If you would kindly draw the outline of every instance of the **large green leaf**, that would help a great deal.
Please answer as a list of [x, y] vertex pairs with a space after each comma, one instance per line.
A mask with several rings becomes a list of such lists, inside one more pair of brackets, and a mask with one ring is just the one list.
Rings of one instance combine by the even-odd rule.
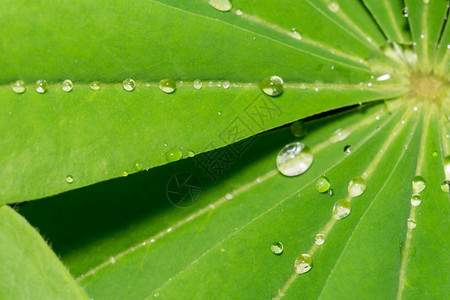
[[[0, 203], [10, 203], [52, 195], [147, 168], [153, 169], [18, 206], [21, 213], [48, 239], [76, 279], [93, 299], [199, 298], [384, 299], [445, 298], [448, 281], [449, 196], [448, 192], [450, 144], [448, 62], [448, 8], [444, 0], [406, 1], [408, 18], [402, 17], [402, 1], [271, 1], [233, 1], [231, 10], [223, 12], [212, 7], [229, 3], [225, 0], [166, 0], [114, 4], [58, 1], [43, 11], [41, 3], [10, 2], [0, 13], [3, 27], [26, 15], [24, 25], [4, 34], [2, 45], [8, 50], [1, 52], [0, 99], [4, 110], [0, 123], [4, 130]], [[315, 158], [309, 170], [297, 177], [281, 176], [275, 165], [277, 154], [287, 143], [299, 140], [310, 147]], [[7, 83], [20, 78], [28, 82], [43, 78], [52, 83], [45, 94], [35, 93], [30, 86], [24, 94], [14, 94]], [[285, 79], [285, 91], [278, 97], [268, 97], [258, 87], [259, 80], [275, 74]], [[312, 257], [312, 268], [304, 274], [295, 273], [294, 261], [304, 253]], [[163, 77], [177, 79], [178, 87], [174, 94], [161, 93], [157, 84]], [[348, 187], [353, 178], [361, 176], [368, 187], [360, 196], [352, 195]], [[333, 218], [333, 205], [341, 200], [351, 207], [350, 215], [342, 219]], [[316, 192], [315, 183], [324, 175], [330, 180], [333, 194]], [[121, 81], [129, 76], [138, 80], [135, 92], [124, 91]], [[189, 158], [169, 165], [165, 155], [179, 151]], [[300, 124], [276, 128], [305, 117], [306, 137], [299, 137]], [[59, 85], [67, 77], [75, 81], [74, 91], [66, 94]], [[427, 188], [419, 190], [411, 184], [416, 176], [424, 176]], [[282, 255], [272, 254], [270, 246], [279, 241], [285, 246]], [[100, 80], [102, 88], [95, 93], [88, 86], [92, 80]], [[192, 86], [197, 77], [204, 83], [200, 90]], [[315, 243], [316, 234], [323, 234], [325, 244]], [[24, 58], [35, 57], [32, 64]], [[66, 183], [68, 175], [75, 181]]]

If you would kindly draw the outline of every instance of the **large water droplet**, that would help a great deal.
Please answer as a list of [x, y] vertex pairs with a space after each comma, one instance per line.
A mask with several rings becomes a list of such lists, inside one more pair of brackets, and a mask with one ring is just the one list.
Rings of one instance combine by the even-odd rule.
[[38, 80], [35, 85], [35, 89], [37, 92], [42, 94], [46, 92], [47, 90], [48, 85], [46, 81], [44, 80]]
[[281, 77], [277, 76], [273, 76], [265, 78], [261, 82], [260, 80], [259, 86], [264, 93], [270, 96], [277, 96], [281, 94], [284, 90], [284, 83]]
[[418, 175], [414, 177], [412, 182], [413, 192], [414, 194], [418, 194], [423, 191], [426, 187], [426, 183], [425, 179], [421, 176]]
[[413, 229], [417, 226], [416, 222], [413, 218], [409, 218], [407, 221], [407, 225], [409, 229]]
[[159, 82], [159, 87], [163, 92], [168, 93], [172, 93], [175, 91], [176, 87], [176, 82], [172, 79], [164, 79]]
[[123, 81], [123, 87], [125, 90], [130, 92], [134, 90], [136, 86], [136, 84], [134, 80], [130, 78], [128, 78]]
[[316, 235], [315, 238], [315, 243], [316, 245], [320, 245], [324, 244], [325, 240], [325, 236], [322, 234], [320, 233]]
[[290, 129], [293, 135], [300, 138], [305, 136], [307, 131], [305, 126], [303, 122], [301, 121], [297, 121], [293, 123], [292, 124], [290, 128]]
[[18, 94], [24, 93], [26, 89], [25, 86], [25, 82], [21, 80], [17, 80], [11, 84], [11, 87], [14, 92]]
[[193, 87], [196, 89], [201, 89], [202, 87], [202, 82], [198, 79], [193, 82]]
[[303, 274], [309, 271], [312, 267], [312, 259], [310, 255], [306, 254], [301, 254], [295, 261], [294, 266], [295, 268], [295, 272], [298, 274]]
[[318, 192], [322, 193], [326, 193], [330, 188], [331, 185], [326, 177], [322, 176], [318, 178], [315, 183], [315, 188]]
[[283, 244], [280, 242], [276, 242], [271, 245], [271, 249], [272, 253], [276, 254], [277, 255], [281, 254], [283, 251]]
[[72, 176], [71, 175], [67, 175], [69, 176], [66, 176], [66, 182], [70, 184], [74, 182], [74, 180]]
[[280, 151], [277, 157], [276, 161], [278, 170], [285, 176], [294, 176], [299, 175], [307, 171], [311, 165], [313, 161], [313, 156], [312, 152], [309, 147], [299, 142], [295, 142], [287, 145]]
[[349, 182], [348, 189], [349, 195], [352, 197], [356, 197], [360, 195], [365, 192], [366, 186], [366, 182], [364, 178], [360, 177], [355, 177]]
[[69, 79], [65, 79], [67, 80], [64, 80], [61, 87], [63, 91], [68, 92], [72, 91], [73, 87], [73, 84], [71, 80]]
[[442, 191], [449, 193], [450, 191], [450, 180], [444, 180], [442, 181], [440, 186]]
[[182, 152], [180, 148], [176, 146], [175, 146], [165, 153], [165, 157], [168, 162], [172, 162], [177, 161], [182, 158]]
[[232, 4], [231, 4], [230, 0], [208, 0], [209, 4], [216, 9], [220, 11], [224, 11], [224, 12], [228, 11], [232, 8]]
[[97, 91], [100, 89], [100, 82], [96, 81], [92, 82], [89, 85], [89, 86], [92, 90]]
[[340, 200], [338, 200], [334, 205], [332, 214], [333, 218], [338, 219], [342, 219], [346, 217], [350, 214], [351, 210], [351, 206], [350, 202], [344, 199]]
[[421, 204], [422, 200], [422, 196], [419, 194], [413, 194], [411, 197], [411, 205], [414, 206], [419, 206]]
[[330, 11], [335, 13], [339, 11], [339, 7], [340, 8], [338, 3], [334, 2], [330, 2], [328, 5], [328, 8]]

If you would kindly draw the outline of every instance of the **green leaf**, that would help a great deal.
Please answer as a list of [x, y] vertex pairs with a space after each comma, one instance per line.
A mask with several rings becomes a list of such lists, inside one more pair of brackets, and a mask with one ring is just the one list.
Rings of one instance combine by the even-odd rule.
[[88, 298], [38, 233], [29, 225], [25, 219], [8, 206], [2, 206], [0, 209], [0, 275], [0, 299], [7, 299], [88, 299]]
[[[185, 158], [189, 152], [199, 153], [217, 148], [298, 119], [336, 108], [378, 99], [398, 97], [406, 92], [406, 79], [401, 75], [392, 74], [388, 82], [373, 81], [390, 70], [371, 70], [368, 63], [342, 54], [347, 48], [335, 53], [326, 46], [296, 39], [287, 31], [245, 15], [218, 12], [204, 1], [187, 2], [179, 1], [130, 3], [121, 2], [110, 5], [88, 1], [73, 3], [58, 1], [49, 6], [42, 1], [2, 1], [0, 24], [5, 30], [1, 41], [5, 50], [0, 53], [0, 104], [3, 109], [0, 124], [4, 131], [0, 146], [2, 157], [0, 203], [10, 203], [40, 198], [167, 163], [171, 153], [180, 151]], [[279, 97], [273, 99], [261, 93], [257, 83], [270, 75], [280, 75], [286, 83], [285, 92]], [[158, 82], [165, 78], [177, 79], [178, 89], [172, 94], [167, 94], [158, 89]], [[26, 92], [15, 94], [9, 84], [16, 80], [26, 81]], [[48, 89], [43, 95], [33, 90], [35, 80], [48, 80]], [[350, 34], [348, 25], [331, 30], [333, 37], [342, 36], [343, 42]], [[137, 81], [136, 90], [130, 93], [122, 87], [122, 81], [129, 77]], [[61, 89], [62, 81], [68, 78], [74, 82], [73, 90], [67, 93]], [[352, 49], [367, 48], [363, 58], [376, 49], [372, 42], [360, 47], [349, 44]], [[225, 131], [238, 123], [245, 129], [232, 136]], [[28, 21], [13, 29], [6, 24], [16, 23], [18, 16]], [[100, 81], [100, 90], [94, 91], [88, 86], [91, 81]], [[204, 86], [199, 90], [194, 89], [193, 81], [200, 78]], [[321, 20], [329, 20], [330, 16], [321, 15]]]

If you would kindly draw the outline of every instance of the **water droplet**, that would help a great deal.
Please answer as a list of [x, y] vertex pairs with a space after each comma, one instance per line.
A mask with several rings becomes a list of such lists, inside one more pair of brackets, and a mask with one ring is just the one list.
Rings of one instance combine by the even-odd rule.
[[435, 150], [432, 154], [433, 157], [438, 157], [439, 153], [436, 151]]
[[348, 145], [345, 145], [343, 150], [347, 155], [351, 154], [351, 150], [350, 147], [352, 146]]
[[116, 263], [116, 259], [113, 257], [112, 256], [109, 260], [110, 263], [112, 264]]
[[417, 226], [416, 222], [413, 218], [409, 218], [407, 221], [407, 225], [409, 229], [413, 229]]
[[127, 171], [123, 171], [122, 173], [122, 177], [127, 177], [128, 176], [128, 172]]
[[428, 4], [429, 2], [429, 0], [423, 0], [424, 5], [425, 4]]
[[418, 194], [423, 191], [426, 187], [426, 183], [425, 179], [421, 176], [418, 175], [413, 178], [413, 180], [412, 185], [414, 194]]
[[69, 79], [67, 79], [63, 81], [62, 86], [63, 87], [61, 87], [63, 91], [68, 92], [72, 91], [73, 87], [73, 84], [71, 80]]
[[295, 261], [294, 266], [295, 268], [295, 272], [298, 274], [303, 274], [309, 271], [312, 267], [312, 259], [310, 255], [306, 254], [301, 254]]
[[329, 195], [332, 196], [334, 195], [334, 191], [331, 187], [328, 192]]
[[225, 197], [228, 201], [229, 200], [233, 199], [233, 195], [229, 193], [225, 195]]
[[168, 93], [172, 93], [175, 91], [176, 87], [176, 82], [172, 79], [164, 79], [159, 82], [159, 87], [163, 92]]
[[228, 81], [224, 81], [222, 85], [224, 89], [228, 89], [230, 86], [230, 82]]
[[272, 253], [277, 254], [275, 255], [280, 255], [283, 251], [283, 244], [280, 242], [276, 242], [271, 245], [271, 249]]
[[298, 40], [301, 40], [302, 38], [301, 34], [295, 29], [297, 28], [292, 28], [291, 31], [292, 31], [291, 34], [292, 37]]
[[142, 163], [138, 161], [137, 160], [134, 164], [134, 167], [136, 171], [141, 171], [143, 168]]
[[187, 155], [189, 156], [187, 157], [194, 157], [195, 155], [196, 154], [192, 151], [189, 151]]
[[375, 80], [380, 81], [384, 81], [389, 80], [391, 76], [389, 75], [391, 74], [385, 74], [380, 76]]
[[406, 8], [405, 6], [402, 10], [402, 16], [405, 18], [407, 18], [409, 15], [407, 6]]
[[[449, 178], [450, 176], [450, 155], [446, 155], [448, 156], [445, 156], [443, 160], [444, 162], [444, 171], [446, 175], [446, 178]], [[449, 136], [450, 138], [450, 135]]]
[[316, 235], [315, 238], [315, 243], [316, 245], [320, 245], [324, 244], [325, 240], [325, 236], [322, 234], [320, 233]]
[[332, 214], [334, 219], [342, 219], [346, 217], [350, 214], [351, 210], [351, 207], [350, 202], [344, 199], [340, 200], [339, 200], [334, 204]]
[[422, 200], [422, 196], [419, 194], [413, 194], [411, 197], [411, 205], [414, 206], [419, 206], [421, 204]]
[[307, 131], [305, 126], [303, 122], [301, 121], [297, 121], [293, 123], [292, 124], [290, 128], [290, 129], [293, 135], [300, 138], [305, 136]]
[[182, 152], [180, 148], [176, 146], [175, 146], [165, 153], [165, 157], [168, 162], [172, 162], [177, 161], [182, 158]]
[[360, 195], [365, 192], [366, 186], [366, 182], [364, 178], [360, 177], [355, 177], [349, 182], [348, 189], [349, 194], [352, 198], [355, 197], [356, 197]]
[[89, 86], [92, 90], [97, 91], [100, 89], [100, 82], [96, 81], [92, 82], [89, 85]]
[[21, 80], [17, 80], [11, 84], [11, 87], [14, 92], [18, 94], [24, 93], [26, 89], [25, 86], [25, 82]]
[[277, 96], [281, 94], [284, 90], [284, 83], [282, 79], [278, 76], [272, 76], [264, 79], [259, 83], [259, 86], [264, 93], [270, 96]]
[[71, 175], [67, 175], [69, 176], [66, 176], [66, 181], [68, 184], [72, 184], [74, 181], [73, 177]]
[[307, 171], [311, 165], [313, 161], [313, 154], [309, 147], [299, 142], [295, 142], [287, 145], [280, 151], [277, 157], [276, 161], [278, 170], [285, 176], [294, 176], [299, 175]]
[[125, 90], [130, 92], [134, 90], [136, 86], [136, 84], [134, 80], [130, 78], [123, 80], [123, 86]]
[[331, 185], [326, 177], [322, 176], [318, 178], [315, 183], [315, 188], [318, 192], [323, 193], [327, 193], [325, 192], [329, 191]]
[[236, 12], [237, 15], [242, 16], [243, 14], [243, 12], [239, 9], [237, 9]]
[[42, 94], [46, 92], [47, 90], [48, 85], [46, 81], [44, 80], [38, 80], [35, 85], [35, 89], [37, 92]]
[[201, 89], [202, 87], [202, 82], [198, 79], [193, 82], [193, 87], [196, 89]]
[[335, 13], [339, 11], [339, 4], [335, 2], [331, 2], [328, 4], [328, 8], [330, 11]]
[[442, 181], [440, 186], [442, 191], [445, 192], [449, 193], [450, 191], [450, 180], [444, 180]]
[[337, 129], [330, 138], [330, 142], [334, 143], [345, 140], [351, 133], [351, 130], [347, 129]]
[[232, 4], [231, 4], [230, 0], [210, 0], [208, 1], [211, 6], [220, 11], [221, 11], [225, 12], [230, 10], [232, 8]]

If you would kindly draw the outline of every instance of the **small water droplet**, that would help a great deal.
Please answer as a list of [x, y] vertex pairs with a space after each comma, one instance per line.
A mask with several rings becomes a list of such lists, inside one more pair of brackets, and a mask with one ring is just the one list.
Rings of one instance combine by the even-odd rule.
[[301, 34], [295, 29], [297, 28], [292, 28], [291, 31], [291, 36], [298, 40], [301, 40], [302, 38]]
[[312, 267], [312, 259], [310, 255], [306, 254], [301, 254], [295, 261], [294, 266], [295, 268], [295, 272], [298, 274], [303, 274], [309, 271]]
[[402, 10], [402, 15], [405, 19], [406, 18], [409, 16], [408, 8], [406, 7], [405, 6]]
[[189, 156], [187, 157], [194, 157], [195, 155], [196, 154], [192, 151], [189, 151], [187, 155]]
[[390, 79], [391, 78], [390, 74], [385, 74], [380, 76], [375, 80], [380, 81], [385, 81]]
[[283, 251], [283, 244], [280, 242], [276, 242], [271, 245], [271, 249], [272, 253], [277, 254], [275, 255], [280, 255]]
[[345, 140], [351, 133], [351, 130], [347, 129], [342, 129], [340, 128], [336, 130], [330, 138], [330, 140], [333, 144], [334, 143]]
[[320, 233], [316, 235], [315, 238], [315, 243], [316, 245], [320, 245], [324, 244], [325, 240], [325, 236], [322, 234]]
[[409, 218], [407, 221], [407, 225], [409, 229], [413, 229], [417, 226], [416, 222], [413, 218]]
[[328, 8], [330, 11], [335, 13], [339, 11], [339, 4], [335, 2], [331, 2], [328, 4]]
[[284, 90], [284, 83], [282, 79], [278, 76], [272, 76], [264, 79], [259, 83], [259, 86], [264, 93], [270, 96], [277, 96], [281, 94]]
[[277, 157], [276, 161], [278, 170], [285, 176], [294, 176], [299, 175], [307, 171], [311, 165], [313, 161], [313, 153], [309, 147], [299, 142], [295, 142], [287, 145], [280, 151]]
[[305, 136], [307, 131], [305, 125], [302, 121], [297, 121], [291, 124], [290, 129], [293, 135], [300, 138]]
[[360, 177], [354, 177], [350, 182], [348, 186], [348, 190], [349, 194], [352, 198], [360, 195], [365, 192], [366, 186], [366, 182], [364, 178]]
[[331, 187], [328, 192], [329, 195], [332, 196], [334, 195], [334, 191]]
[[66, 182], [69, 184], [73, 183], [74, 181], [73, 177], [71, 175], [67, 175], [69, 176], [66, 176]]
[[110, 257], [109, 262], [112, 264], [116, 263], [116, 259], [114, 257]]
[[136, 171], [141, 171], [143, 168], [142, 163], [138, 161], [137, 160], [134, 164], [134, 167]]
[[122, 173], [122, 177], [127, 177], [128, 176], [128, 172], [127, 171], [123, 171]]
[[71, 80], [69, 79], [65, 79], [67, 80], [64, 80], [61, 87], [63, 91], [68, 92], [72, 91], [73, 87], [73, 84]]
[[97, 91], [100, 89], [100, 82], [98, 81], [93, 81], [95, 82], [91, 82], [89, 85], [89, 86], [92, 90]]
[[[450, 176], [450, 155], [446, 155], [448, 156], [445, 156], [443, 160], [444, 162], [444, 171], [446, 175], [446, 178], [449, 178]], [[450, 135], [447, 137], [450, 138]]]
[[351, 210], [351, 206], [350, 202], [344, 199], [340, 200], [339, 200], [334, 204], [332, 214], [333, 218], [338, 219], [342, 219], [346, 217], [350, 214]]
[[160, 293], [158, 292], [156, 292], [152, 295], [155, 297], [159, 297], [160, 295]]
[[411, 205], [414, 206], [419, 206], [421, 204], [422, 200], [422, 196], [419, 194], [413, 194], [411, 197], [410, 202], [411, 200]]
[[423, 191], [426, 187], [426, 183], [425, 179], [421, 176], [418, 175], [414, 177], [412, 182], [413, 192], [414, 194], [418, 194]]
[[449, 193], [450, 191], [450, 180], [444, 180], [442, 181], [440, 186], [442, 191], [445, 192]]
[[201, 89], [202, 87], [202, 82], [198, 79], [193, 82], [193, 87], [196, 89]]
[[228, 201], [229, 200], [233, 199], [233, 195], [228, 193], [228, 195], [227, 193], [225, 197]]
[[159, 87], [163, 92], [168, 93], [172, 93], [175, 91], [176, 87], [176, 82], [172, 79], [164, 79], [159, 82]]
[[123, 87], [125, 90], [130, 92], [134, 90], [136, 86], [136, 84], [134, 80], [130, 78], [128, 78], [123, 81]]
[[435, 150], [432, 154], [433, 157], [438, 157], [439, 153], [436, 151]]
[[237, 9], [236, 12], [237, 15], [242, 16], [243, 14], [243, 12], [239, 9]]
[[351, 154], [351, 148], [350, 150], [351, 145], [345, 145], [343, 150], [347, 155]]
[[172, 162], [177, 161], [182, 158], [182, 152], [180, 148], [176, 146], [175, 146], [165, 153], [165, 157], [168, 162]]
[[225, 12], [230, 10], [232, 8], [232, 4], [231, 4], [230, 0], [210, 0], [208, 1], [211, 6], [220, 11], [221, 11]]
[[222, 85], [224, 89], [228, 89], [230, 86], [230, 82], [228, 81], [224, 81]]
[[318, 191], [320, 193], [325, 193], [328, 191], [329, 191], [331, 185], [329, 181], [326, 177], [322, 176], [318, 178], [315, 183], [315, 186], [314, 186], [317, 192]]
[[24, 93], [26, 89], [25, 86], [25, 82], [21, 80], [17, 80], [11, 84], [11, 87], [14, 92], [18, 94]]
[[47, 90], [48, 85], [46, 81], [44, 80], [38, 80], [35, 85], [35, 89], [37, 92], [42, 94], [46, 92]]

